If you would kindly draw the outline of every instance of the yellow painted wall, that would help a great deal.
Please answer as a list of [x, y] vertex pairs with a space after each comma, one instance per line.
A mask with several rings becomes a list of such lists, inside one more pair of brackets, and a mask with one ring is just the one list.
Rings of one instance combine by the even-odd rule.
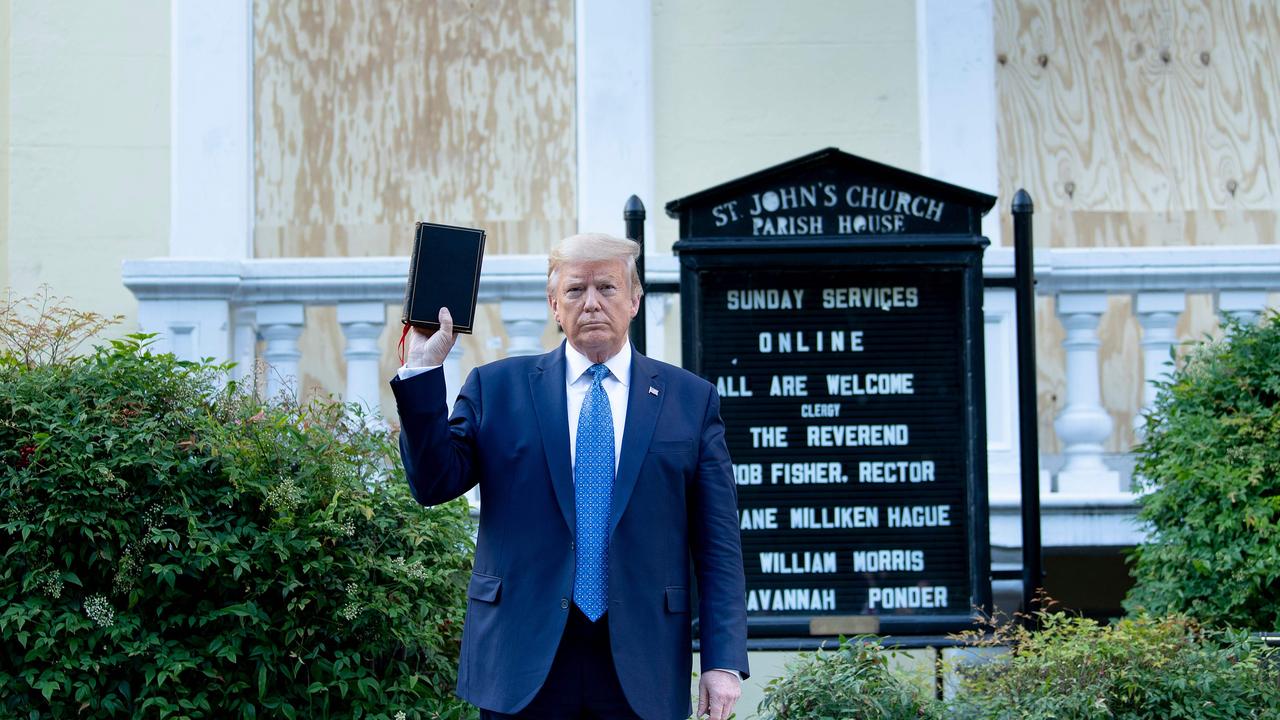
[[773, 0], [713, 0], [682, 2], [653, 2], [655, 129], [656, 233], [660, 249], [669, 249], [679, 229], [660, 209], [667, 201], [828, 146], [915, 171], [920, 164], [915, 3], [832, 0], [786, 3]]
[[169, 3], [156, 0], [135, 0], [106, 3], [54, 0], [1, 2], [7, 20], [8, 54], [0, 96], [7, 98], [7, 251], [5, 283], [25, 296], [47, 283], [55, 295], [70, 297], [75, 306], [108, 315], [126, 314], [126, 322], [110, 332], [117, 335], [135, 329], [136, 302], [119, 279], [122, 259], [168, 255], [169, 210]]
[[[495, 0], [423, 2], [256, 0], [254, 4], [255, 108], [255, 257], [408, 255], [416, 219], [481, 227], [488, 231], [486, 254], [543, 253], [576, 227], [575, 60], [573, 0]], [[300, 370], [303, 389], [341, 390], [346, 379], [341, 336], [332, 308], [311, 308], [308, 312]], [[460, 340], [465, 352], [461, 370], [498, 357], [507, 339], [496, 306], [479, 308], [475, 335]], [[385, 377], [399, 364], [392, 349], [399, 336], [398, 308], [383, 339]], [[384, 389], [383, 408], [394, 408], [389, 391]]]

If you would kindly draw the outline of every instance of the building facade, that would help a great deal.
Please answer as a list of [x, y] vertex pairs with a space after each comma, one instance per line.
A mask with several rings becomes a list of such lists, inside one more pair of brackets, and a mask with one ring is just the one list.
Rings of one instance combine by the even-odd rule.
[[[646, 204], [647, 279], [661, 289], [647, 299], [649, 353], [678, 365], [681, 354], [673, 222], [660, 209], [671, 200], [827, 146], [998, 196], [985, 224], [989, 276], [1012, 273], [1010, 198], [1027, 188], [1036, 206], [1038, 406], [1048, 590], [1070, 606], [1102, 614], [1115, 611], [1128, 579], [1121, 552], [1137, 540], [1130, 460], [1154, 379], [1181, 343], [1216, 334], [1220, 311], [1252, 319], [1280, 303], [1280, 8], [1269, 0], [1188, 3], [1015, 0], [842, 1], [502, 0], [366, 3], [339, 0], [118, 0], [106, 3], [0, 1], [0, 282], [22, 296], [44, 285], [82, 307], [127, 317], [113, 332], [160, 331], [159, 346], [190, 357], [235, 359], [239, 375], [259, 372], [263, 392], [336, 393], [395, 413], [386, 382], [396, 368], [399, 299], [414, 220], [424, 219], [487, 228], [490, 237], [476, 334], [461, 341], [448, 371], [454, 386], [472, 366], [514, 353], [539, 352], [560, 342], [544, 304], [545, 253], [557, 239], [581, 229], [622, 233], [622, 205], [634, 193]], [[1016, 566], [1019, 541], [1011, 293], [996, 288], [987, 295], [987, 379], [993, 553], [997, 564]]]

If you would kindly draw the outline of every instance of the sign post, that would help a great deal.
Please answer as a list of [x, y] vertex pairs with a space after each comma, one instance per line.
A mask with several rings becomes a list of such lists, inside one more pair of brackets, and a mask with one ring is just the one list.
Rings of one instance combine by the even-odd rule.
[[684, 365], [717, 385], [738, 492], [751, 636], [784, 637], [862, 633], [940, 633], [972, 626], [974, 608], [991, 610], [983, 361], [981, 216], [993, 206], [995, 198], [828, 149], [671, 202], [666, 211], [679, 220]]

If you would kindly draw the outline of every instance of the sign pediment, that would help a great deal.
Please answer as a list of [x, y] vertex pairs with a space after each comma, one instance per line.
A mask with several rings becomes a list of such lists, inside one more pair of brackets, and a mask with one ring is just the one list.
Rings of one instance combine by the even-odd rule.
[[827, 148], [667, 203], [667, 215], [680, 220], [680, 238], [756, 238], [833, 237], [854, 240], [861, 236], [929, 235], [981, 235], [981, 217], [995, 205], [995, 197], [846, 153], [836, 148]]

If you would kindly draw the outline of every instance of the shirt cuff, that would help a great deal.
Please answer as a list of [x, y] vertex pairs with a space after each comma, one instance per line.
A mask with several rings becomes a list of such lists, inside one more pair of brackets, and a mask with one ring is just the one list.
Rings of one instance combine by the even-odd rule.
[[718, 671], [733, 674], [741, 683], [742, 679], [742, 675], [740, 671], [735, 670], [731, 669], [719, 668], [714, 668], [710, 671]]
[[397, 372], [397, 376], [399, 380], [403, 381], [432, 370], [442, 367], [441, 365], [431, 365], [433, 366], [414, 367], [402, 366]]

